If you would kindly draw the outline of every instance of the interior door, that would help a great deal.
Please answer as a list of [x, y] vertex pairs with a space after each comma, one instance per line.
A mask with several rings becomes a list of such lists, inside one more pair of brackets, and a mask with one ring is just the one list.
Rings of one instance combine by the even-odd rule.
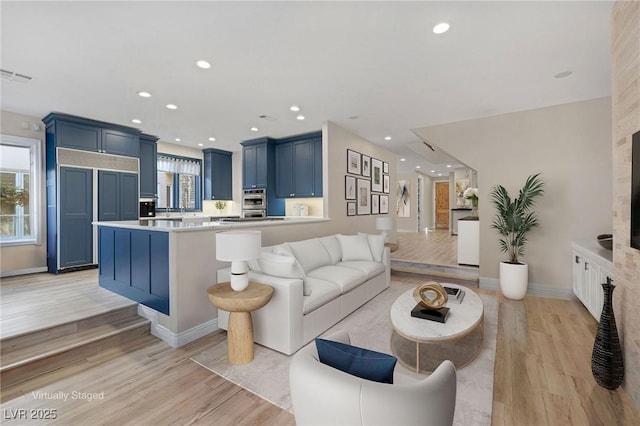
[[435, 220], [436, 224], [436, 229], [449, 229], [449, 183], [444, 181], [435, 183], [436, 193], [435, 198], [436, 210], [435, 212], [436, 216]]

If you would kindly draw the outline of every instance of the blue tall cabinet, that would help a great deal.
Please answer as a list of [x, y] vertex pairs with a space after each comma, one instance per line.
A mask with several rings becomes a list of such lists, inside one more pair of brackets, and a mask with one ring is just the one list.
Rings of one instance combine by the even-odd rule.
[[[140, 154], [140, 130], [132, 128], [60, 113], [52, 113], [43, 118], [46, 128], [47, 267], [49, 272], [56, 273], [94, 266], [94, 230], [91, 223], [97, 218], [109, 217], [113, 220], [138, 219], [139, 188], [138, 174], [129, 170], [137, 170]], [[123, 165], [128, 171], [113, 171]], [[102, 181], [107, 175], [102, 173], [108, 173], [108, 183]], [[98, 211], [93, 211], [97, 200]]]
[[140, 198], [148, 198], [155, 199], [158, 197], [157, 190], [157, 145], [158, 137], [142, 133], [140, 136], [140, 171], [139, 175], [140, 181]]
[[242, 163], [243, 167], [243, 189], [265, 188], [267, 197], [267, 216], [283, 216], [285, 213], [285, 200], [276, 196], [276, 140], [268, 137], [264, 137], [243, 142], [242, 141], [243, 151]]

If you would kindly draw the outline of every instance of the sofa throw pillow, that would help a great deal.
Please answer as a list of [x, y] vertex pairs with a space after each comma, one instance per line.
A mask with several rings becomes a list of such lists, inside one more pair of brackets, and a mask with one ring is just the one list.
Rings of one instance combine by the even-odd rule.
[[284, 256], [267, 252], [263, 252], [259, 260], [260, 267], [263, 273], [279, 277], [290, 278], [303, 278], [304, 274], [294, 258], [289, 256]]
[[340, 245], [335, 235], [319, 238], [319, 240], [327, 251], [331, 259], [331, 263], [334, 265], [341, 261], [342, 255]]
[[368, 260], [369, 261], [373, 260], [367, 236], [365, 235], [347, 235], [337, 234], [337, 238], [340, 244], [342, 255], [342, 261]]
[[[284, 256], [293, 259], [296, 270], [296, 272], [300, 275], [293, 278], [303, 278], [306, 276], [304, 270], [287, 244], [288, 243], [284, 243], [272, 247], [272, 253], [278, 255]], [[311, 295], [312, 289], [305, 283], [303, 286], [303, 295], [307, 296]]]
[[393, 373], [397, 360], [394, 356], [342, 343], [319, 338], [315, 338], [315, 342], [319, 358], [322, 363], [350, 374], [364, 379], [384, 383], [393, 384]]
[[386, 236], [381, 234], [375, 235], [377, 234], [370, 234], [358, 233], [367, 236], [367, 237], [371, 252], [374, 260], [381, 263], [384, 249], [385, 242]]

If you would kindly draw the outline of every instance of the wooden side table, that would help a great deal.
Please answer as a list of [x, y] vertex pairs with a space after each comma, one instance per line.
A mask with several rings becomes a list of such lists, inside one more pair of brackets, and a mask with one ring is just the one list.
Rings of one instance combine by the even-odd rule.
[[399, 246], [397, 243], [385, 243], [385, 247], [388, 247], [390, 250], [390, 252], [394, 252], [398, 250]]
[[228, 328], [228, 361], [233, 364], [244, 364], [252, 362], [254, 358], [253, 345], [254, 341], [252, 320], [250, 312], [261, 308], [269, 302], [273, 293], [273, 287], [250, 281], [247, 289], [240, 291], [234, 291], [231, 287], [229, 282], [219, 283], [208, 287], [207, 292], [211, 303], [218, 308], [230, 312]]

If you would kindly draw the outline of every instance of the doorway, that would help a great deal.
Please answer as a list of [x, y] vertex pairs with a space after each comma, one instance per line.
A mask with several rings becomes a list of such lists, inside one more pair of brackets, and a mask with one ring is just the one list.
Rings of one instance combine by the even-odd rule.
[[435, 221], [436, 229], [449, 229], [449, 214], [449, 181], [440, 181], [435, 183]]

